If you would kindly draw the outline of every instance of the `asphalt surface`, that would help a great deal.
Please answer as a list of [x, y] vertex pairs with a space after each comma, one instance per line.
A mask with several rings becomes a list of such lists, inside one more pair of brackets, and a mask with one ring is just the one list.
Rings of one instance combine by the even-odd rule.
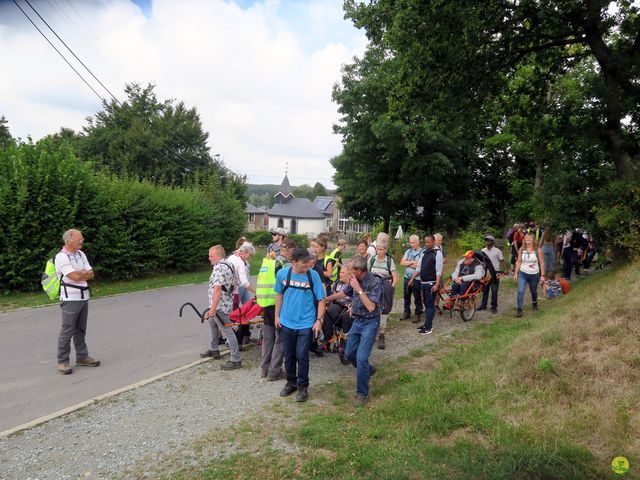
[[191, 302], [201, 310], [207, 305], [207, 284], [196, 284], [91, 300], [86, 338], [90, 356], [103, 362], [98, 368], [75, 367], [75, 353], [72, 345], [71, 359], [72, 375], [57, 374], [56, 348], [60, 324], [60, 309], [58, 305], [22, 310], [0, 314], [0, 358], [2, 365], [0, 369], [0, 432], [9, 429], [122, 387], [138, 382], [199, 359], [199, 353], [207, 349], [210, 336], [209, 325], [200, 323], [192, 309], [185, 309], [182, 319], [177, 314], [182, 303]]

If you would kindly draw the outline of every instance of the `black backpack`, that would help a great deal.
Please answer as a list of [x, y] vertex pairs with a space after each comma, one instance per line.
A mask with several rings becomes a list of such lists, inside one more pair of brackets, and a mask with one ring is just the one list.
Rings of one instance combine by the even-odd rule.
[[309, 288], [300, 287], [291, 285], [291, 281], [292, 271], [293, 267], [290, 267], [288, 271], [284, 288], [282, 293], [283, 299], [287, 289], [292, 288], [304, 290], [310, 290], [313, 296], [315, 308], [317, 312], [318, 300], [315, 294], [314, 288], [314, 284], [312, 278], [311, 271], [307, 269], [307, 276], [309, 284]]

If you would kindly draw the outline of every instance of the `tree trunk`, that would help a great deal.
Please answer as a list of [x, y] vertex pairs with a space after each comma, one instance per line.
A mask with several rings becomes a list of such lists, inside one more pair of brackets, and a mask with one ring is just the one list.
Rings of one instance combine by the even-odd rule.
[[536, 143], [535, 152], [535, 164], [536, 168], [535, 170], [534, 191], [537, 192], [541, 189], [543, 182], [545, 160], [547, 151], [546, 143], [540, 140]]
[[383, 217], [383, 232], [389, 234], [390, 222], [390, 215], [386, 214]]
[[598, 63], [604, 77], [606, 89], [604, 96], [606, 115], [606, 124], [604, 134], [607, 148], [616, 169], [616, 175], [618, 179], [628, 179], [631, 175], [632, 167], [630, 155], [624, 148], [623, 143], [621, 121], [622, 113], [620, 101], [621, 93], [621, 73], [612, 52], [603, 39], [601, 33], [601, 15], [599, 2], [592, 0], [587, 2], [587, 17], [584, 27], [586, 40]]

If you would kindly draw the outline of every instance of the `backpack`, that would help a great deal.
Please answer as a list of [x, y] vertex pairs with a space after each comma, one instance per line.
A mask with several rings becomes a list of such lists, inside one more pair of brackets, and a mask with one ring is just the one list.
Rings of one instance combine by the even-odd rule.
[[[223, 260], [222, 260], [217, 264], [226, 266], [230, 271], [234, 279], [236, 278], [235, 271], [234, 267]], [[231, 289], [231, 291], [235, 290], [235, 281], [233, 282], [227, 286], [225, 285], [221, 285], [221, 290], [226, 293], [228, 293]]]
[[60, 297], [61, 281], [62, 275], [56, 271], [55, 262], [55, 258], [50, 258], [47, 262], [41, 280], [41, 284], [44, 291], [49, 296], [50, 300], [55, 300]]
[[56, 271], [55, 262], [55, 257], [48, 260], [41, 278], [41, 284], [43, 289], [52, 301], [60, 298], [60, 292], [63, 287], [65, 290], [65, 294], [68, 298], [67, 288], [73, 288], [80, 290], [82, 299], [84, 300], [84, 292], [88, 290], [91, 291], [90, 287], [86, 286], [81, 286], [65, 283], [62, 279], [65, 275]]
[[381, 308], [382, 306], [381, 314], [387, 314], [391, 312], [393, 308], [394, 297], [395, 293], [395, 288], [389, 280], [382, 279], [382, 301]]
[[307, 276], [310, 287], [309, 289], [301, 287], [293, 286], [291, 285], [291, 281], [292, 271], [293, 267], [291, 267], [287, 273], [286, 282], [285, 280], [285, 285], [282, 292], [283, 300], [287, 289], [290, 287], [293, 288], [305, 290], [311, 290], [313, 297], [315, 306], [317, 311], [318, 300], [315, 294], [314, 288], [314, 284], [312, 278], [310, 270], [307, 270]]
[[[390, 254], [386, 253], [387, 265], [387, 269], [389, 273], [389, 277], [390, 276], [392, 275], [391, 270], [391, 262], [392, 258]], [[376, 259], [375, 255], [374, 258], [373, 256], [369, 261], [369, 270], [370, 272]]]
[[[376, 275], [380, 277], [382, 281], [382, 300], [381, 307], [382, 309], [381, 314], [387, 314], [391, 312], [393, 308], [393, 304], [395, 292], [395, 287], [393, 287], [391, 282], [389, 279], [376, 274]], [[391, 275], [391, 255], [387, 254], [387, 269], [389, 273], [389, 278]], [[370, 271], [375, 261], [376, 257], [372, 257], [369, 262], [369, 269]]]

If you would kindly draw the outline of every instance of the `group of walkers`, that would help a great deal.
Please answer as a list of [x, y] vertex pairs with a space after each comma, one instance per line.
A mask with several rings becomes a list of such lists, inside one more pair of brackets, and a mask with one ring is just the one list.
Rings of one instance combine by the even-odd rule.
[[[242, 346], [253, 342], [248, 323], [238, 325], [230, 319], [234, 310], [255, 300], [262, 311], [263, 321], [261, 332], [261, 376], [268, 381], [286, 380], [280, 396], [288, 396], [296, 392], [296, 401], [303, 402], [308, 399], [309, 372], [309, 351], [321, 357], [327, 349], [336, 325], [330, 310], [334, 306], [342, 312], [347, 311], [348, 325], [341, 326], [348, 334], [343, 357], [356, 368], [357, 390], [355, 405], [363, 405], [368, 401], [370, 377], [377, 371], [368, 359], [376, 342], [381, 350], [386, 347], [385, 332], [399, 275], [394, 260], [389, 253], [390, 237], [383, 232], [373, 241], [369, 235], [357, 244], [355, 256], [348, 262], [341, 257], [347, 245], [345, 240], [339, 240], [336, 247], [329, 252], [327, 239], [321, 236], [311, 241], [311, 248], [298, 247], [282, 228], [275, 228], [254, 288], [249, 280], [249, 259], [257, 250], [243, 236], [238, 240], [235, 251], [228, 256], [221, 244], [209, 248], [209, 261], [213, 267], [208, 286], [208, 308], [204, 316], [210, 325], [211, 339], [208, 348], [200, 357], [220, 358], [220, 342], [227, 341], [230, 359], [221, 365], [222, 370], [242, 368], [240, 353]], [[579, 275], [581, 266], [589, 268], [595, 253], [592, 237], [578, 229], [555, 236], [533, 223], [514, 225], [507, 235], [513, 279], [517, 286], [517, 317], [522, 317], [526, 286], [530, 289], [533, 310], [538, 310], [538, 286], [542, 285], [544, 293], [550, 299], [568, 291], [572, 271]], [[90, 357], [85, 340], [90, 292], [87, 282], [93, 278], [93, 270], [81, 248], [84, 240], [81, 231], [70, 229], [63, 234], [64, 247], [55, 257], [56, 271], [61, 273], [60, 289], [62, 324], [58, 340], [58, 372], [65, 375], [73, 372], [69, 365], [70, 341], [74, 342], [77, 366], [97, 367], [101, 362]], [[401, 320], [411, 319], [413, 301], [413, 323], [419, 323], [418, 334], [431, 335], [440, 292], [445, 282], [443, 272], [447, 259], [441, 234], [425, 235], [422, 245], [419, 235], [410, 235], [409, 246], [399, 263], [405, 267], [403, 279], [404, 310]], [[451, 278], [450, 299], [460, 296], [482, 281], [482, 300], [478, 310], [490, 308], [492, 313], [497, 313], [500, 274], [487, 280], [487, 269], [508, 276], [510, 269], [492, 234], [487, 236], [482, 251], [468, 251], [457, 263]], [[554, 269], [561, 258], [563, 262], [562, 278], [556, 279]], [[449, 299], [441, 308], [453, 308]]]

